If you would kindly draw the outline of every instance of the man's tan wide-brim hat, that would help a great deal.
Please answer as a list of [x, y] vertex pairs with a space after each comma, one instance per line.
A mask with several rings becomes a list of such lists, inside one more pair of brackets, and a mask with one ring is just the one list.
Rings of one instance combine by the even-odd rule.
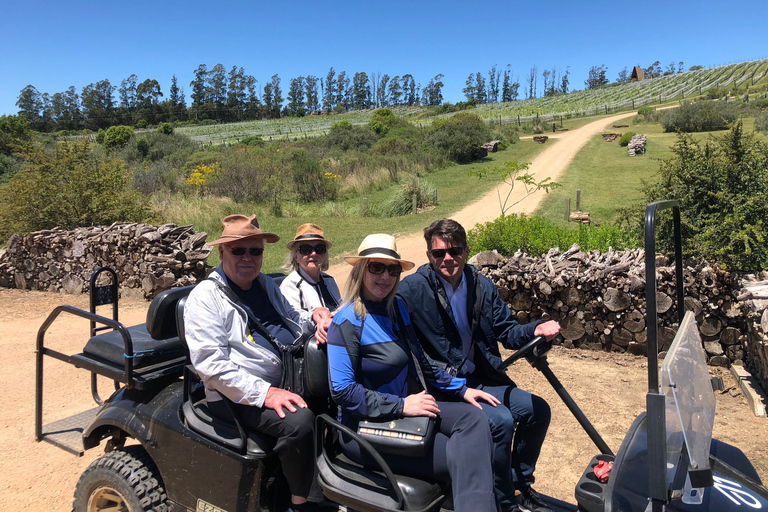
[[206, 243], [212, 245], [222, 244], [250, 239], [263, 239], [269, 243], [276, 243], [280, 238], [276, 234], [263, 232], [260, 228], [255, 215], [248, 216], [236, 214], [227, 216], [223, 220], [224, 229], [222, 235], [219, 239]]
[[366, 237], [360, 245], [356, 256], [343, 257], [348, 263], [353, 265], [361, 259], [389, 259], [399, 262], [405, 271], [412, 269], [415, 265], [413, 262], [402, 259], [398, 251], [394, 237], [387, 234], [371, 234]]
[[324, 231], [317, 224], [307, 223], [302, 225], [298, 228], [294, 239], [290, 241], [286, 244], [288, 249], [292, 250], [295, 245], [310, 241], [320, 241], [324, 243], [328, 249], [333, 246], [324, 236]]

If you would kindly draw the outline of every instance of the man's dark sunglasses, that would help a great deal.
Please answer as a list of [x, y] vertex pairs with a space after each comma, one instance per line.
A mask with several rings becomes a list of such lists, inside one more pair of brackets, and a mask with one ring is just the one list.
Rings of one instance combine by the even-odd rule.
[[379, 262], [370, 262], [367, 267], [369, 272], [374, 275], [381, 275], [386, 271], [390, 276], [394, 277], [398, 277], [402, 272], [402, 266], [399, 264], [395, 264], [387, 265], [383, 263]]
[[264, 251], [264, 248], [255, 247], [253, 248], [236, 247], [229, 249], [232, 254], [236, 256], [243, 256], [247, 252], [252, 256], [256, 257], [262, 255]]
[[324, 244], [313, 245], [305, 244], [300, 245], [298, 250], [300, 254], [306, 256], [311, 255], [313, 251], [318, 255], [324, 255], [327, 251], [327, 246]]
[[458, 246], [445, 249], [431, 249], [429, 251], [433, 258], [438, 259], [442, 258], [448, 253], [454, 258], [458, 257], [464, 254], [466, 248], [463, 246]]

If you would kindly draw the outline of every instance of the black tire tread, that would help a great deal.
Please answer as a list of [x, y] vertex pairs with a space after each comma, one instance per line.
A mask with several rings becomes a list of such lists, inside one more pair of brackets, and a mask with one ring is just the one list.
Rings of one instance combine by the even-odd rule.
[[[120, 477], [132, 489], [144, 512], [170, 512], [165, 490], [157, 469], [151, 458], [143, 447], [139, 445], [131, 445], [105, 454], [93, 461], [80, 477], [75, 490], [74, 499], [74, 511], [84, 510], [90, 496], [82, 496], [84, 482], [93, 472], [110, 472]], [[77, 508], [80, 501], [83, 508]]]

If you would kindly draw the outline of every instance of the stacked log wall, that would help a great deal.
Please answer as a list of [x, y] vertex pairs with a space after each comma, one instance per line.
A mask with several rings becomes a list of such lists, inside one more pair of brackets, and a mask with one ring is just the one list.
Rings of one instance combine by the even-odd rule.
[[146, 298], [150, 298], [167, 289], [196, 283], [206, 277], [205, 262], [212, 248], [205, 245], [206, 233], [196, 233], [191, 226], [168, 224], [157, 226], [133, 223], [117, 223], [110, 226], [80, 228], [70, 231], [54, 229], [12, 236], [0, 253], [0, 286], [14, 288], [79, 294], [87, 291], [90, 277], [94, 270], [102, 266], [111, 267], [117, 274], [121, 288], [140, 289]]
[[[644, 250], [634, 250], [584, 253], [575, 245], [565, 252], [553, 249], [541, 257], [533, 257], [519, 252], [509, 259], [492, 252], [479, 253], [471, 261], [498, 287], [501, 297], [515, 313], [519, 322], [524, 323], [539, 319], [560, 321], [564, 346], [647, 355], [647, 310], [645, 296], [645, 267]], [[715, 365], [745, 364], [764, 385], [768, 385], [768, 350], [765, 343], [756, 344], [756, 330], [760, 328], [762, 337], [768, 326], [768, 313], [752, 311], [750, 302], [744, 300], [740, 276], [702, 260], [685, 260], [684, 265], [685, 307], [695, 315], [709, 363]], [[671, 344], [679, 324], [676, 300], [674, 263], [661, 256], [657, 256], [657, 291], [658, 345], [660, 353], [666, 351]], [[756, 315], [764, 319], [762, 327]]]

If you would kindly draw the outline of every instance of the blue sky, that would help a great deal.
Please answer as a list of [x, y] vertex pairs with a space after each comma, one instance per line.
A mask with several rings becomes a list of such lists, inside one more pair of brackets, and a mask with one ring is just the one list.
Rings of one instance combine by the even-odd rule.
[[765, 24], [765, 0], [745, 0], [736, 4], [709, 1], [583, 2], [553, 0], [545, 2], [462, 2], [450, 0], [335, 1], [315, 2], [292, 0], [271, 1], [163, 2], [138, 0], [131, 2], [90, 1], [70, 2], [40, 0], [33, 2], [4, 2], [0, 25], [0, 115], [17, 113], [17, 96], [28, 83], [51, 95], [73, 86], [77, 89], [106, 78], [115, 86], [134, 72], [140, 82], [147, 78], [157, 79], [166, 97], [174, 73], [190, 101], [190, 82], [199, 64], [243, 67], [263, 85], [277, 72], [286, 92], [290, 78], [309, 75], [324, 77], [331, 66], [351, 76], [358, 71], [387, 73], [391, 76], [409, 73], [423, 86], [438, 73], [445, 74], [443, 94], [446, 101], [463, 101], [462, 89], [468, 73], [480, 71], [484, 76], [494, 64], [503, 70], [508, 63], [521, 84], [533, 65], [540, 71], [556, 67], [560, 74], [570, 65], [571, 89], [583, 89], [590, 66], [606, 65], [611, 82], [625, 66], [647, 66], [658, 59], [664, 68], [671, 62], [707, 67], [768, 57], [768, 31]]

